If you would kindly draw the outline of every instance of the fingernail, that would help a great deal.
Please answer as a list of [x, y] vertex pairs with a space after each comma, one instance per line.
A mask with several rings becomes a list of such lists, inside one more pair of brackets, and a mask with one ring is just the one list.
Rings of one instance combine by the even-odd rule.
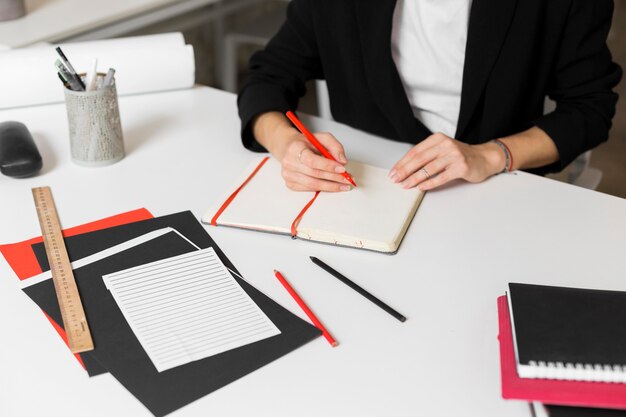
[[335, 172], [338, 173], [342, 173], [346, 171], [345, 167], [343, 166], [338, 166], [335, 168]]
[[351, 186], [346, 185], [342, 185], [341, 187], [340, 185], [340, 190], [343, 191], [349, 191], [351, 190]]
[[396, 170], [392, 170], [388, 175], [389, 179], [394, 182], [397, 182], [397, 172]]
[[347, 159], [345, 155], [346, 154], [340, 153], [339, 156], [339, 160], [344, 163], [347, 163]]
[[401, 185], [403, 189], [407, 189], [411, 188], [411, 186], [410, 182], [403, 182]]

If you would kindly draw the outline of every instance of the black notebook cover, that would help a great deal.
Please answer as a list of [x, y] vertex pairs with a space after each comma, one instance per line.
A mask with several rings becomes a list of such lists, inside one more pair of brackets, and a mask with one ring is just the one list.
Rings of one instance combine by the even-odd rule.
[[[235, 275], [237, 281], [281, 331], [280, 335], [184, 365], [159, 373], [139, 343], [103, 282], [102, 275], [195, 250], [193, 246], [175, 233], [169, 233], [120, 253], [75, 270], [75, 276], [95, 344], [95, 350], [84, 354], [92, 358], [111, 374], [146, 406], [154, 415], [161, 416], [171, 412], [265, 365], [320, 335], [320, 331], [291, 313]], [[151, 231], [167, 227], [176, 229], [200, 248], [213, 247], [225, 266], [237, 271], [190, 212], [176, 214], [115, 227], [65, 239], [70, 259], [78, 259], [139, 236]], [[62, 323], [52, 282], [48, 280], [25, 288], [25, 292], [58, 323]], [[48, 263], [42, 259], [43, 267]]]
[[580, 407], [554, 406], [552, 405], [545, 405], [547, 413], [550, 417], [626, 417], [626, 410], [604, 409]]
[[527, 364], [531, 361], [555, 362], [577, 364], [626, 365], [626, 292], [570, 288], [510, 283], [509, 285], [514, 329], [520, 364]]

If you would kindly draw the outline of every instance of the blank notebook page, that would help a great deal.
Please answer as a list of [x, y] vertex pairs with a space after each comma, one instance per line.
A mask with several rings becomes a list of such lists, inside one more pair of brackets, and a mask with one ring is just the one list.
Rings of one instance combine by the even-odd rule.
[[422, 192], [416, 188], [406, 190], [387, 178], [388, 170], [364, 164], [351, 162], [347, 164], [347, 169], [353, 176], [358, 186], [349, 192], [333, 193], [320, 193], [317, 199], [304, 216], [298, 227], [298, 236], [342, 245], [361, 247], [385, 252], [395, 251], [421, 200]]
[[[235, 199], [219, 217], [219, 224], [285, 234], [290, 234], [291, 223], [302, 209], [314, 196], [314, 192], [296, 192], [291, 190], [286, 186], [281, 174], [281, 164], [271, 157], [237, 195]], [[236, 188], [243, 183], [264, 158], [255, 158], [244, 172], [244, 175], [228, 188], [228, 194], [218, 200], [218, 205], [209, 209], [203, 218], [202, 222], [209, 223], [219, 207]]]
[[238, 284], [211, 247], [128, 269], [103, 276], [104, 282], [142, 346], [159, 372], [280, 334], [279, 330]]

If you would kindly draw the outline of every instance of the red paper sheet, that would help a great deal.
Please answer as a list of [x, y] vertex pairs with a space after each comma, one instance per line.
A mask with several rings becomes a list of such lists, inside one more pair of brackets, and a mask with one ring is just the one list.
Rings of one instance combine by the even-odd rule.
[[[32, 245], [43, 241], [42, 236], [11, 244], [0, 245], [0, 252], [21, 281], [39, 274], [42, 272], [32, 249]], [[146, 208], [142, 208], [109, 217], [99, 220], [63, 230], [63, 236], [67, 237], [102, 229], [148, 219], [154, 217]], [[66, 344], [68, 344], [66, 334], [63, 328], [46, 314], [44, 313], [54, 328]], [[75, 356], [83, 368], [85, 368], [80, 355], [75, 354]]]
[[608, 408], [626, 409], [626, 384], [618, 383], [612, 383], [538, 379], [520, 378], [517, 372], [509, 310], [506, 296], [500, 296], [498, 300], [499, 332], [501, 371], [502, 397], [506, 399], [517, 399], [531, 401], [538, 401], [546, 404]]

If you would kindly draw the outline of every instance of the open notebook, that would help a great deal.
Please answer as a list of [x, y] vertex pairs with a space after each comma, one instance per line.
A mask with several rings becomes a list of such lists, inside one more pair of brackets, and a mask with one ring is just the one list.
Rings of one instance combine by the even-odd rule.
[[202, 222], [216, 226], [220, 225], [283, 234], [318, 242], [365, 249], [387, 253], [395, 253], [425, 193], [416, 188], [405, 190], [387, 178], [387, 170], [351, 161], [346, 167], [359, 186], [349, 192], [333, 193], [296, 192], [287, 188], [282, 177], [280, 164], [274, 158], [262, 157], [254, 160], [244, 172], [241, 178], [227, 190], [226, 195], [215, 203], [203, 216]]

